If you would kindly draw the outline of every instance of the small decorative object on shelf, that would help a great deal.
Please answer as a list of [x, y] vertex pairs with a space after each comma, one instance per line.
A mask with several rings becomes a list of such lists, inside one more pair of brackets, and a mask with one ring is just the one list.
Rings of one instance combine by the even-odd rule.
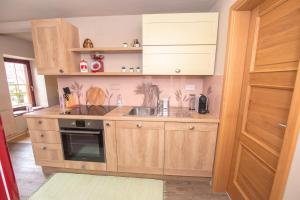
[[139, 72], [143, 72], [142, 71], [141, 67], [136, 67], [136, 72], [141, 73]]
[[122, 43], [122, 46], [125, 48], [129, 47], [128, 46], [128, 44], [129, 43], [126, 42]]
[[80, 63], [80, 72], [88, 72], [89, 71], [88, 68], [88, 64], [87, 63], [83, 58]]
[[103, 63], [104, 56], [99, 54], [94, 54], [96, 55], [92, 55], [92, 57], [95, 61], [91, 63], [90, 70], [91, 68], [91, 72], [104, 72], [104, 61]]
[[139, 39], [134, 39], [132, 43], [132, 47], [140, 47], [141, 46], [138, 40]]
[[92, 42], [91, 39], [87, 38], [84, 40], [83, 47], [84, 48], [93, 48], [94, 47]]
[[127, 67], [126, 66], [122, 66], [121, 69], [122, 72], [126, 72], [127, 71]]
[[134, 68], [132, 67], [130, 67], [129, 72], [134, 72]]

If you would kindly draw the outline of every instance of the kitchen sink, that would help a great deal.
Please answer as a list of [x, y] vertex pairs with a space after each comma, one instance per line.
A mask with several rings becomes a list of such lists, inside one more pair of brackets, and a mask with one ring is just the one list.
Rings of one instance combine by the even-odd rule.
[[129, 111], [128, 115], [135, 116], [153, 116], [157, 115], [156, 109], [149, 107], [134, 107]]

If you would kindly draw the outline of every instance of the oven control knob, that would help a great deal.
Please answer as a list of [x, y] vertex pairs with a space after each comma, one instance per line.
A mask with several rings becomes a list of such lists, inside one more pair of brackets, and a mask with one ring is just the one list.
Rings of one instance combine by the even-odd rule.
[[76, 122], [74, 121], [70, 124], [74, 126], [76, 125]]
[[91, 124], [91, 122], [87, 122], [87, 124], [85, 125], [90, 126]]

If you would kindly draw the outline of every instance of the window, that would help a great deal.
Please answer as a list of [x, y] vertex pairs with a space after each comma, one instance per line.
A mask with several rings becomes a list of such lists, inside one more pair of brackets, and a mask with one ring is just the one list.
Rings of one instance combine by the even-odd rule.
[[29, 61], [16, 59], [6, 58], [4, 58], [5, 67], [10, 96], [11, 102], [14, 110], [24, 109], [27, 105], [30, 105], [35, 106], [35, 103], [33, 91], [33, 87]]

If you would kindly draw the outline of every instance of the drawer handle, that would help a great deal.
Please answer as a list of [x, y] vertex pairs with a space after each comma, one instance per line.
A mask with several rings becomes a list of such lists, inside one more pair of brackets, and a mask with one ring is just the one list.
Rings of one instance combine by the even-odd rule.
[[175, 71], [176, 73], [180, 73], [182, 71], [180, 69], [176, 69]]
[[45, 146], [44, 146], [40, 149], [45, 150], [48, 148]]
[[139, 128], [142, 128], [142, 124], [137, 124], [138, 129]]
[[44, 137], [44, 134], [42, 133], [41, 132], [40, 137]]
[[82, 165], [81, 168], [84, 169], [87, 167], [84, 165]]
[[106, 123], [106, 126], [109, 127], [112, 125], [110, 123]]
[[189, 129], [190, 130], [194, 130], [196, 128], [194, 126], [190, 126]]
[[39, 119], [38, 124], [42, 124], [42, 120], [40, 120]]

